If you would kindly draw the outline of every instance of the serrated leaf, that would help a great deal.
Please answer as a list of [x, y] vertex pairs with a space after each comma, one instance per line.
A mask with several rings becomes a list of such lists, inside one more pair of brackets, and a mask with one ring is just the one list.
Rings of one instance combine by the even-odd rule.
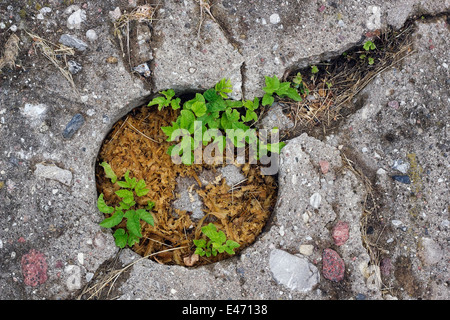
[[190, 126], [194, 123], [195, 119], [195, 116], [191, 111], [187, 110], [183, 110], [181, 111], [180, 122], [180, 126], [181, 128], [189, 130]]
[[117, 184], [122, 188], [127, 188], [127, 189], [131, 188], [128, 182], [124, 181], [118, 181]]
[[201, 248], [196, 248], [195, 252], [193, 253], [200, 255], [198, 256], [203, 256], [207, 253]]
[[265, 106], [269, 105], [271, 106], [274, 102], [274, 97], [270, 94], [266, 93], [263, 97], [262, 101], [262, 105]]
[[149, 212], [148, 212], [144, 209], [140, 209], [136, 211], [136, 213], [139, 217], [139, 219], [144, 221], [153, 226], [154, 226], [154, 220], [153, 215]]
[[147, 206], [148, 207], [146, 207], [148, 211], [152, 211], [155, 206], [155, 202], [152, 201], [148, 201]]
[[295, 101], [302, 101], [302, 99], [297, 90], [293, 88], [289, 88], [286, 93], [286, 97], [287, 96], [291, 99]]
[[119, 248], [123, 248], [126, 246], [128, 237], [124, 229], [117, 229], [114, 233], [113, 235], [115, 239], [115, 243]]
[[176, 110], [180, 108], [181, 107], [180, 105], [181, 99], [179, 98], [177, 98], [171, 101], [171, 106], [173, 110]]
[[125, 217], [126, 219], [127, 217], [127, 222], [126, 224], [128, 232], [129, 230], [130, 235], [134, 235], [139, 238], [142, 237], [141, 231], [140, 220], [139, 215], [134, 210], [130, 210], [126, 212]]
[[111, 228], [117, 225], [122, 221], [123, 217], [123, 212], [120, 210], [118, 210], [110, 217], [103, 220], [99, 225], [102, 227], [107, 228]]
[[272, 77], [265, 76], [265, 81], [266, 87], [263, 88], [263, 92], [264, 91], [269, 94], [273, 94], [276, 90], [278, 90], [280, 86], [280, 82], [277, 76], [275, 74], [274, 77], [270, 78]]
[[134, 195], [132, 191], [124, 189], [122, 189], [115, 192], [115, 194], [119, 196], [119, 197], [123, 199], [122, 201], [127, 204], [129, 204], [133, 202], [134, 200]]
[[135, 244], [140, 242], [139, 241], [140, 237], [135, 236], [137, 235], [129, 234], [128, 237], [128, 246], [131, 247]]
[[102, 192], [99, 197], [97, 201], [97, 206], [100, 212], [104, 213], [109, 214], [114, 212], [114, 208], [107, 205], [105, 201], [104, 200], [104, 196]]
[[206, 246], [206, 240], [204, 239], [197, 239], [199, 240], [194, 239], [193, 241], [194, 245], [198, 248], [205, 248]]
[[202, 116], [206, 113], [207, 109], [205, 102], [198, 101], [193, 104], [191, 109], [195, 114], [198, 117]]
[[165, 105], [167, 100], [166, 99], [166, 98], [165, 98], [161, 96], [154, 98], [153, 100], [149, 102], [148, 106], [158, 105], [158, 109], [161, 110]]
[[175, 91], [173, 89], [169, 89], [169, 90], [159, 92], [162, 94], [166, 97], [166, 99], [170, 101], [175, 95]]
[[113, 170], [109, 164], [105, 162], [103, 162], [99, 165], [102, 166], [104, 169], [106, 177], [110, 179], [112, 183], [115, 183], [117, 181], [117, 177]]
[[131, 171], [127, 170], [124, 177], [130, 188], [130, 189], [134, 189], [134, 187], [135, 187], [137, 183], [137, 179], [134, 177], [135, 178], [130, 178], [129, 176], [130, 172]]

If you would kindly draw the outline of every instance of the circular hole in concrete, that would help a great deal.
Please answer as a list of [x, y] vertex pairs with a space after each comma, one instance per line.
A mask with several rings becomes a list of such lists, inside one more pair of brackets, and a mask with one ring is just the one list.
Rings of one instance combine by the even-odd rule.
[[[204, 239], [209, 240], [202, 232], [202, 228], [211, 223], [226, 235], [226, 239], [236, 241], [240, 246], [233, 250], [236, 254], [253, 243], [262, 232], [270, 217], [276, 202], [278, 188], [276, 175], [263, 175], [261, 163], [251, 164], [233, 157], [233, 162], [229, 159], [217, 164], [208, 164], [204, 161], [200, 164], [187, 165], [174, 163], [166, 150], [176, 142], [169, 142], [161, 127], [170, 126], [178, 117], [180, 111], [167, 108], [158, 111], [157, 106], [149, 107], [145, 105], [134, 109], [113, 125], [111, 130], [104, 140], [98, 155], [95, 168], [98, 195], [102, 194], [106, 205], [117, 208], [122, 200], [116, 193], [121, 188], [117, 182], [113, 183], [105, 174], [105, 170], [100, 164], [104, 162], [108, 163], [120, 181], [124, 181], [126, 172], [129, 171], [129, 177], [144, 181], [149, 192], [143, 196], [134, 196], [136, 203], [131, 209], [136, 210], [147, 208], [149, 201], [155, 204], [151, 212], [154, 222], [154, 226], [140, 219], [141, 238], [131, 246], [132, 250], [143, 256], [148, 256], [159, 263], [180, 265], [194, 267], [216, 262], [233, 256], [226, 252], [208, 256], [199, 256], [195, 254], [196, 246], [192, 240]], [[129, 234], [128, 220], [125, 216], [117, 226], [111, 227], [114, 233], [121, 229], [125, 231], [118, 232]], [[105, 218], [111, 217], [113, 213], [106, 213]]]

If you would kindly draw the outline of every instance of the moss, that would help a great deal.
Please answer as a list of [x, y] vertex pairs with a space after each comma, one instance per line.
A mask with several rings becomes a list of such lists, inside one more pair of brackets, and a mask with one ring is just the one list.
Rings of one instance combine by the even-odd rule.
[[25, 9], [23, 7], [19, 12], [19, 17], [20, 15], [21, 19], [25, 19], [27, 15], [27, 13]]

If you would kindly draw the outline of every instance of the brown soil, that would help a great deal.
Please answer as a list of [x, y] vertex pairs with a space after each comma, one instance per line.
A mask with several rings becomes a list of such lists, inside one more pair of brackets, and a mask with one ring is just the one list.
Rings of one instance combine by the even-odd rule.
[[[117, 184], [113, 185], [99, 165], [103, 161], [109, 163], [119, 179], [122, 179], [126, 171], [130, 169], [130, 176], [138, 179], [144, 179], [150, 192], [146, 196], [138, 198], [136, 206], [144, 208], [149, 200], [157, 203], [152, 212], [155, 222], [155, 227], [141, 221], [142, 235], [141, 241], [131, 249], [143, 256], [165, 251], [151, 257], [159, 263], [190, 266], [195, 248], [192, 240], [204, 237], [201, 231], [201, 227], [211, 222], [215, 224], [218, 230], [225, 232], [227, 238], [238, 242], [241, 246], [234, 251], [237, 253], [254, 242], [263, 229], [270, 216], [277, 198], [277, 185], [274, 176], [261, 176], [259, 165], [242, 164], [241, 169], [246, 180], [235, 187], [231, 188], [224, 179], [205, 185], [201, 183], [199, 176], [204, 169], [213, 170], [217, 169], [207, 165], [175, 165], [166, 151], [171, 144], [160, 128], [169, 125], [176, 120], [179, 113], [168, 108], [158, 112], [156, 108], [143, 106], [135, 109], [128, 115], [116, 123], [102, 145], [97, 161], [96, 170], [97, 189], [99, 194], [103, 192], [106, 203], [111, 206], [118, 205], [119, 199], [115, 193], [119, 188]], [[191, 211], [173, 209], [172, 202], [177, 198], [176, 187], [176, 177], [192, 177], [197, 183], [196, 190], [203, 203], [204, 217], [198, 221], [191, 219]], [[230, 257], [226, 252], [208, 258], [202, 257], [192, 266], [198, 266], [218, 261]], [[123, 221], [117, 228], [126, 227]]]

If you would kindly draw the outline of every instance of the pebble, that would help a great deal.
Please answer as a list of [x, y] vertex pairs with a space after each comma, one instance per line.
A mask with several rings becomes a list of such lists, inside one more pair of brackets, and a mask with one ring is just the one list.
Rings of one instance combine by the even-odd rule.
[[309, 256], [313, 254], [314, 246], [309, 244], [299, 245], [299, 251], [302, 255]]
[[72, 173], [71, 171], [62, 169], [56, 166], [48, 165], [44, 165], [39, 163], [38, 165], [37, 163], [34, 173], [37, 177], [47, 179], [55, 180], [69, 186], [71, 184], [72, 180]]
[[81, 28], [81, 24], [86, 21], [86, 14], [85, 10], [79, 9], [78, 9], [70, 15], [67, 21], [67, 27], [70, 29], [79, 29]]
[[73, 136], [83, 125], [85, 121], [84, 117], [80, 114], [76, 114], [70, 121], [67, 125], [62, 134], [65, 139], [69, 139], [73, 137]]
[[402, 159], [397, 159], [399, 160], [395, 160], [393, 165], [392, 168], [404, 174], [405, 174], [408, 172], [410, 165], [409, 163], [405, 162], [404, 163]]
[[133, 68], [133, 70], [137, 72], [141, 75], [145, 77], [149, 77], [151, 74], [151, 72], [147, 63], [143, 63]]
[[274, 24], [278, 24], [281, 20], [279, 14], [275, 13], [271, 15], [269, 19], [270, 23]]
[[322, 271], [323, 275], [327, 280], [338, 282], [344, 279], [345, 266], [344, 262], [337, 252], [331, 249], [327, 248], [328, 249], [324, 249], [322, 258], [323, 262]]
[[88, 45], [83, 41], [79, 39], [74, 36], [68, 34], [62, 34], [58, 42], [66, 46], [74, 48], [80, 51], [84, 51], [87, 49]]
[[98, 36], [96, 32], [94, 31], [96, 30], [91, 29], [86, 32], [86, 38], [90, 41], [92, 42], [97, 40], [98, 38]]
[[337, 246], [341, 246], [342, 245], [348, 240], [349, 236], [349, 226], [347, 222], [339, 221], [333, 229], [332, 234], [332, 235], [334, 242]]
[[270, 252], [269, 264], [270, 269], [275, 280], [280, 284], [285, 286], [289, 289], [301, 292], [306, 292], [311, 291], [313, 287], [319, 283], [320, 277], [317, 267], [312, 264], [305, 258], [294, 255], [282, 250], [275, 249]]
[[319, 193], [314, 193], [310, 198], [310, 204], [313, 208], [318, 209], [320, 205], [322, 197], [321, 196]]
[[328, 173], [329, 169], [329, 162], [324, 160], [320, 160], [319, 163], [322, 173], [324, 174]]
[[391, 222], [395, 227], [399, 227], [403, 225], [403, 222], [399, 220], [392, 220]]
[[392, 263], [390, 258], [383, 258], [380, 263], [380, 270], [383, 275], [388, 276], [390, 275], [392, 268]]
[[79, 63], [73, 60], [69, 60], [71, 61], [68, 61], [69, 72], [73, 74], [76, 74], [82, 70], [82, 65]]
[[109, 16], [113, 21], [117, 21], [121, 16], [122, 15], [121, 12], [120, 7], [116, 7], [113, 11], [109, 11]]
[[406, 184], [410, 184], [411, 182], [410, 178], [408, 177], [410, 176], [404, 175], [395, 175], [391, 177], [393, 178], [392, 179], [399, 182]]
[[443, 250], [439, 244], [437, 242], [430, 238], [422, 238], [421, 241], [422, 248], [419, 252], [419, 256], [420, 256], [424, 264], [428, 265], [432, 265], [438, 263], [445, 255]]

